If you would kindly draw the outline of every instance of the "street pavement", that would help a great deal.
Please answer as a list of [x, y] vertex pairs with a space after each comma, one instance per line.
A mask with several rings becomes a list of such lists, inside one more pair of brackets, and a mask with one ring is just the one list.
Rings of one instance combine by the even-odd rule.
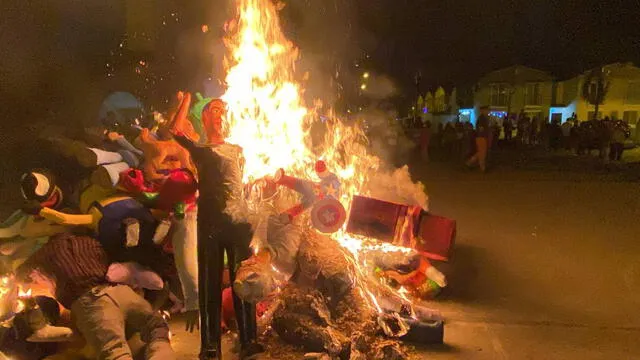
[[445, 295], [431, 306], [441, 309], [448, 320], [445, 330], [445, 346], [438, 349], [425, 349], [424, 359], [640, 359], [640, 317], [638, 310], [640, 303], [640, 241], [640, 183], [624, 180], [634, 176], [601, 168], [588, 159], [590, 171], [564, 171], [555, 163], [565, 161], [583, 161], [583, 159], [561, 159], [542, 166], [546, 161], [526, 161], [520, 166], [499, 163], [487, 174], [463, 171], [440, 164], [431, 164], [415, 175], [426, 180], [432, 212], [458, 220], [458, 234], [455, 259], [444, 268], [449, 274], [450, 287]]

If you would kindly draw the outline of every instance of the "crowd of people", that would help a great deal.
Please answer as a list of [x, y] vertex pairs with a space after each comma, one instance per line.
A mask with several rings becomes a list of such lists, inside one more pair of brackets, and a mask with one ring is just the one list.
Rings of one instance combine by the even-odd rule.
[[478, 165], [481, 171], [485, 171], [488, 151], [498, 146], [523, 148], [540, 147], [546, 150], [557, 151], [561, 150], [570, 151], [578, 155], [590, 155], [595, 150], [603, 161], [621, 162], [626, 143], [631, 134], [627, 123], [620, 120], [613, 120], [607, 117], [601, 120], [579, 120], [575, 113], [563, 123], [555, 119], [550, 122], [548, 117], [543, 119], [537, 116], [531, 117], [525, 113], [506, 115], [502, 118], [490, 116], [489, 107], [482, 107], [475, 125], [457, 120], [453, 122], [439, 123], [436, 129], [429, 121], [424, 123], [420, 130], [418, 145], [423, 160], [428, 162], [430, 153], [438, 154], [446, 160], [466, 161], [467, 166]]

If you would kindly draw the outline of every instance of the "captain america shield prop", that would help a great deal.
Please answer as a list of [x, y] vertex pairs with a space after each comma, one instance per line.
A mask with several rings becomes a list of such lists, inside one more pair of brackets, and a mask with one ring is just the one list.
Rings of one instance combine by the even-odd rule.
[[332, 198], [326, 198], [321, 200], [320, 200], [314, 204], [311, 210], [311, 217], [312, 225], [319, 231], [323, 233], [333, 233], [339, 230], [346, 221], [346, 211], [343, 205], [338, 201]]

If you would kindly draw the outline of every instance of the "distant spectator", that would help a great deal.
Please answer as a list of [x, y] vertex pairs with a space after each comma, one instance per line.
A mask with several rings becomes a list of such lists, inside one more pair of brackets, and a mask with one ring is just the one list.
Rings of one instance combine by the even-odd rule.
[[474, 151], [475, 144], [474, 133], [473, 125], [469, 122], [465, 122], [463, 126], [463, 131], [462, 146], [461, 150], [462, 158], [466, 160], [473, 155]]
[[495, 121], [491, 121], [491, 135], [489, 143], [489, 148], [491, 148], [498, 145], [498, 142], [500, 137], [501, 131], [501, 127], [499, 123], [499, 120], [496, 119]]
[[483, 173], [486, 171], [486, 160], [488, 152], [488, 143], [491, 136], [490, 120], [488, 114], [488, 107], [482, 107], [480, 110], [481, 114], [478, 118], [476, 125], [476, 141], [475, 139], [476, 150], [475, 154], [467, 161], [467, 166], [471, 167], [477, 163]]
[[567, 150], [571, 149], [571, 136], [573, 125], [573, 121], [570, 119], [566, 121], [561, 125], [562, 136], [562, 140], [565, 150]]
[[508, 115], [505, 115], [502, 126], [505, 134], [504, 138], [505, 142], [511, 142], [512, 138], [513, 126], [512, 120], [510, 119]]
[[456, 137], [454, 149], [456, 156], [460, 156], [462, 154], [464, 137], [464, 125], [459, 121], [460, 120], [456, 121], [454, 126]]
[[621, 126], [613, 126], [611, 139], [610, 150], [609, 156], [611, 161], [621, 161], [624, 149], [624, 143], [626, 139], [626, 134], [624, 130]]
[[421, 130], [420, 141], [420, 149], [421, 157], [424, 162], [429, 162], [429, 150], [431, 135], [431, 122], [427, 121], [424, 125], [423, 129]]
[[605, 162], [609, 162], [609, 153], [611, 146], [612, 135], [613, 129], [613, 124], [610, 120], [609, 117], [605, 117], [604, 120], [598, 122], [597, 127], [598, 138], [599, 152], [599, 157]]
[[438, 123], [437, 132], [437, 145], [438, 147], [442, 147], [444, 142], [443, 140], [444, 136], [444, 124], [441, 122]]
[[528, 145], [530, 144], [531, 134], [531, 120], [528, 116], [524, 115], [521, 118], [518, 129], [519, 135], [520, 140], [523, 145]]
[[452, 123], [448, 122], [444, 128], [442, 140], [443, 142], [443, 146], [446, 156], [451, 157], [454, 151], [456, 139], [456, 134], [455, 129]]
[[534, 116], [531, 121], [529, 129], [529, 140], [531, 145], [538, 145], [539, 143], [539, 138], [541, 127], [541, 120], [538, 116]]
[[549, 130], [549, 145], [552, 150], [557, 151], [562, 146], [563, 136], [562, 129], [560, 125], [560, 121], [554, 118], [548, 126]]

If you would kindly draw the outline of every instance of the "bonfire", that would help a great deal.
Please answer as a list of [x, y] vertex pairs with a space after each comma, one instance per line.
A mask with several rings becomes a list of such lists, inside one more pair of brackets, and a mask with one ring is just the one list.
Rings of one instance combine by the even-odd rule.
[[[412, 182], [407, 168], [392, 170], [368, 152], [367, 138], [357, 123], [347, 123], [331, 112], [321, 114], [322, 102], [318, 100], [309, 105], [305, 104], [303, 76], [295, 71], [300, 51], [283, 35], [278, 16], [278, 5], [262, 0], [236, 0], [237, 16], [227, 23], [226, 91], [222, 98], [229, 105], [224, 125], [227, 141], [245, 149], [244, 183], [254, 184], [271, 179], [279, 170], [293, 178], [320, 182], [314, 164], [321, 160], [340, 181], [340, 189], [336, 196], [349, 214], [354, 195], [365, 196], [427, 209], [427, 197], [421, 184]], [[288, 258], [275, 259], [270, 263], [273, 287], [278, 289], [275, 302], [262, 319], [264, 339], [272, 356], [283, 360], [290, 352], [282, 343], [299, 344], [308, 352], [325, 353], [335, 358], [350, 359], [399, 359], [407, 357], [398, 341], [426, 323], [439, 320], [435, 313], [417, 308], [405, 289], [393, 289], [378, 279], [375, 270], [381, 261], [406, 264], [418, 256], [415, 250], [346, 232], [346, 224], [331, 234], [321, 234], [313, 228], [307, 212], [289, 222], [281, 221], [283, 212], [298, 202], [298, 194], [282, 186], [266, 195], [262, 186], [259, 191], [248, 191], [246, 211], [253, 224], [262, 224], [267, 237], [291, 238], [286, 243], [297, 248]], [[324, 136], [321, 142], [313, 142], [310, 131], [323, 115]], [[254, 243], [257, 254], [261, 243]], [[255, 268], [248, 273], [261, 273]]]

